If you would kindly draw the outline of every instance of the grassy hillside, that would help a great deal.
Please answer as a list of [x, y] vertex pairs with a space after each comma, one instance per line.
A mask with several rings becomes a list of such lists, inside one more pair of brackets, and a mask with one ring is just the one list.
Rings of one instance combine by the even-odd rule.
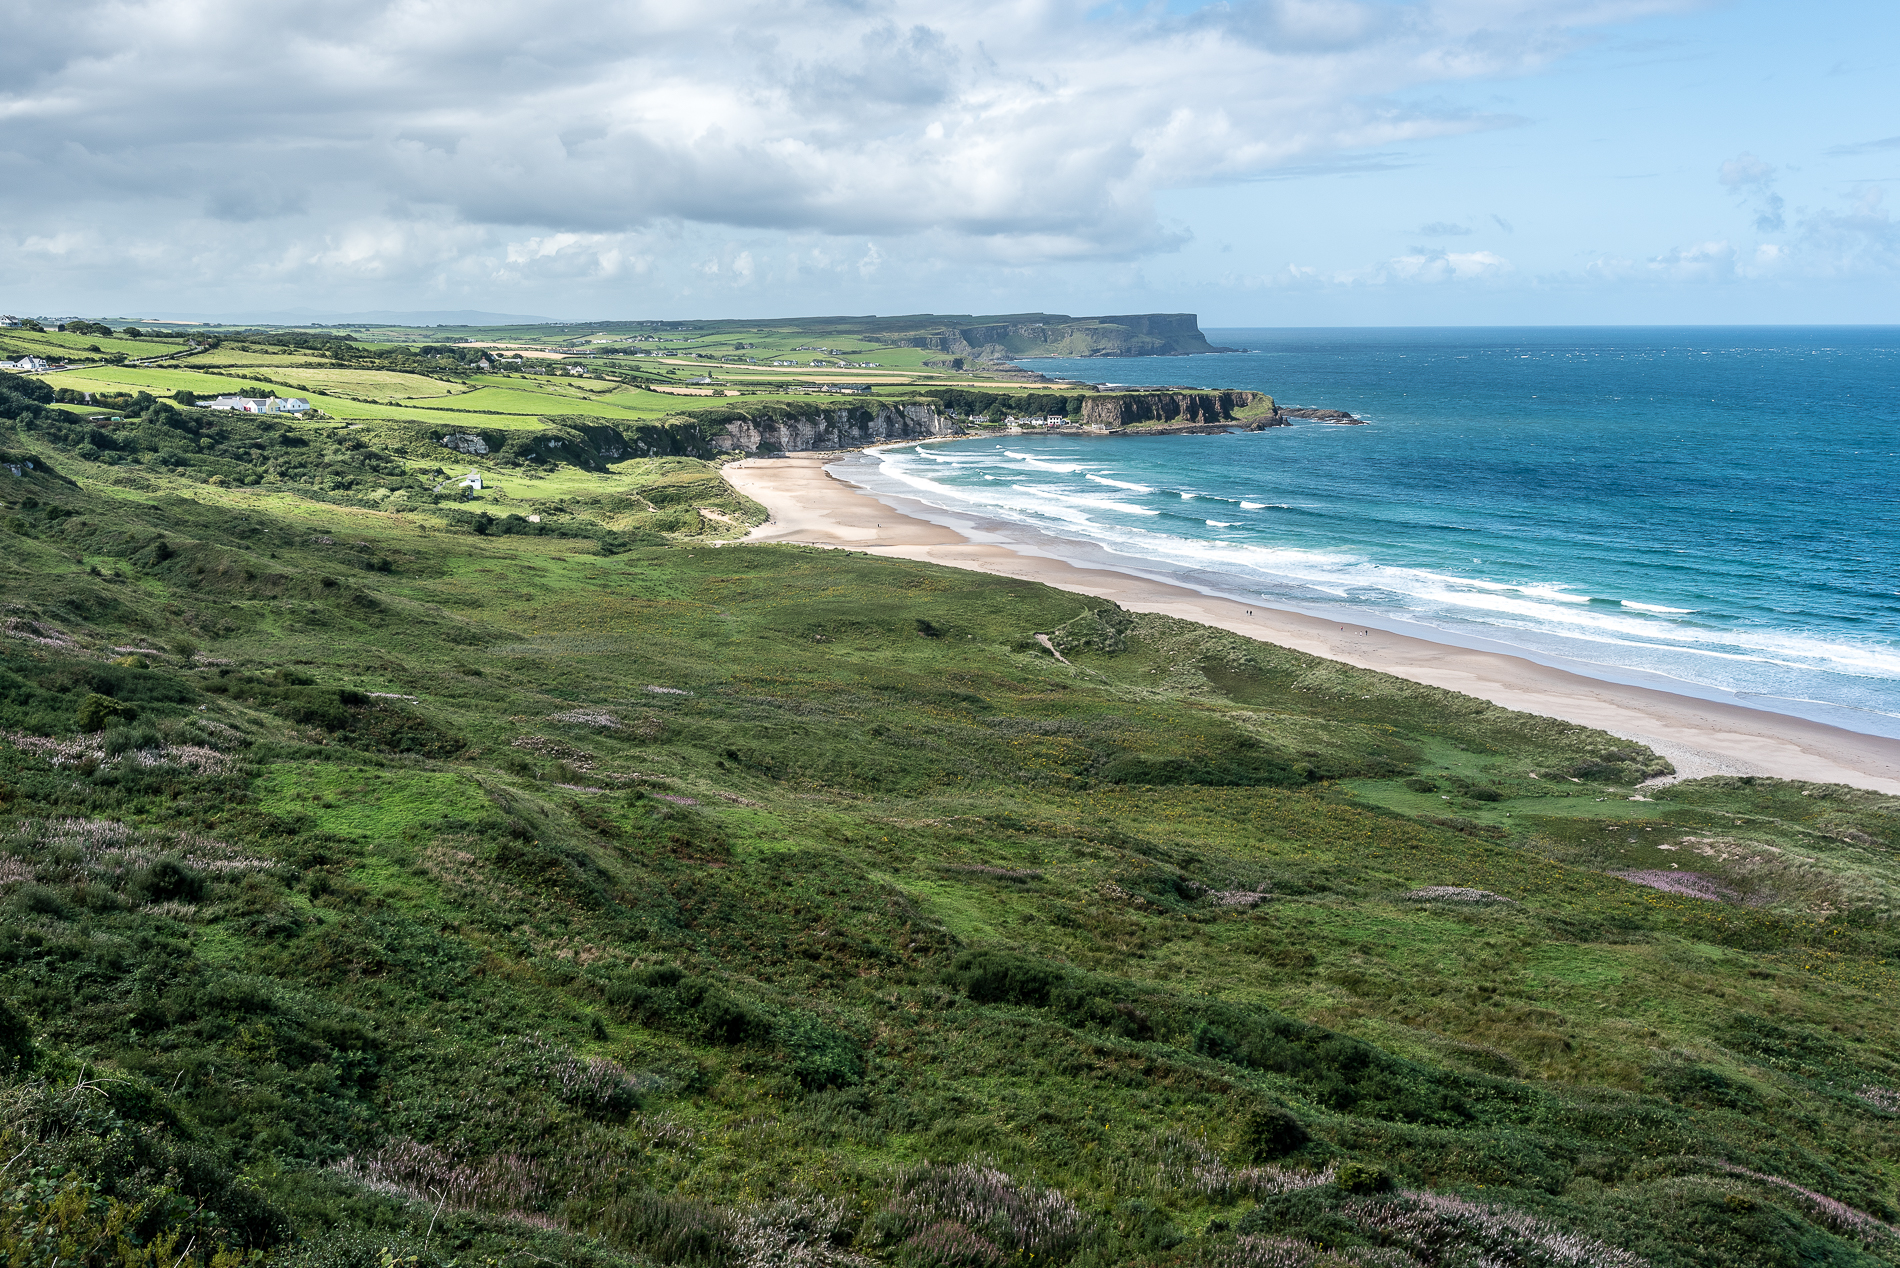
[[12, 391], [0, 478], [8, 607], [0, 627], [0, 1031], [6, 1199], [0, 1241], [11, 1262], [360, 1264], [1443, 1265], [1852, 1265], [1896, 1263], [1896, 801], [1840, 787], [1725, 778], [1636, 791], [1666, 764], [1626, 740], [1002, 577], [801, 547], [720, 545], [757, 513], [692, 457], [497, 468], [504, 491], [438, 503], [424, 467], [462, 460], [396, 424], [306, 429], [152, 408], [106, 450]]

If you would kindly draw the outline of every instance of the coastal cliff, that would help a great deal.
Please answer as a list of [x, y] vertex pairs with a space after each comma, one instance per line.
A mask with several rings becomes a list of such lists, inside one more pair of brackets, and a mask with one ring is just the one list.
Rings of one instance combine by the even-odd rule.
[[918, 348], [972, 361], [1000, 362], [1019, 357], [1121, 357], [1183, 355], [1231, 351], [1211, 345], [1200, 330], [1195, 313], [1121, 315], [1077, 318], [1064, 315], [1025, 314], [1006, 317], [938, 319], [942, 325], [921, 325], [912, 331], [866, 334], [864, 338], [893, 347]]
[[1342, 411], [1278, 408], [1272, 397], [1259, 392], [1172, 390], [1065, 396], [1050, 394], [1014, 395], [964, 390], [937, 392], [933, 399], [905, 402], [868, 401], [862, 404], [772, 401], [746, 407], [718, 406], [648, 423], [608, 423], [590, 416], [548, 416], [538, 430], [437, 426], [418, 430], [417, 441], [461, 455], [529, 465], [571, 465], [600, 472], [625, 459], [677, 456], [708, 458], [727, 453], [768, 454], [844, 450], [889, 442], [979, 434], [985, 427], [1014, 422], [1033, 411], [1064, 417], [1061, 427], [1095, 432], [1152, 434], [1205, 433], [1288, 425], [1289, 416], [1358, 423]]
[[1096, 429], [1120, 430], [1139, 427], [1143, 430], [1201, 429], [1226, 430], [1237, 424], [1256, 428], [1287, 424], [1277, 416], [1271, 396], [1250, 391], [1197, 392], [1178, 390], [1154, 392], [1106, 394], [1087, 397], [1083, 402], [1079, 422], [1084, 426]]
[[708, 438], [713, 448], [723, 452], [765, 453], [849, 449], [888, 441], [922, 439], [959, 434], [960, 426], [931, 404], [880, 405], [875, 408], [866, 406], [792, 410], [783, 408], [743, 413], [735, 412], [729, 417], [698, 415], [709, 427]]

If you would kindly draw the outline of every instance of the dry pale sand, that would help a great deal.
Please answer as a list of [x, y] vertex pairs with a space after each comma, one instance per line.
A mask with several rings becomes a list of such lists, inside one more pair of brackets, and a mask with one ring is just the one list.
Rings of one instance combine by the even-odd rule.
[[952, 529], [906, 514], [824, 469], [843, 455], [830, 453], [742, 461], [722, 468], [733, 486], [768, 508], [773, 518], [745, 538], [753, 542], [795, 542], [912, 559], [1029, 580], [1114, 601], [1129, 610], [1166, 613], [1327, 658], [1466, 693], [1517, 710], [1561, 718], [1644, 743], [1674, 763], [1682, 779], [1728, 772], [1837, 783], [1900, 794], [1900, 741], [1865, 735], [1803, 719], [1651, 689], [1601, 681], [1506, 654], [1463, 648], [1376, 629], [1367, 631], [1307, 615], [1256, 607], [1108, 569], [1084, 567], [969, 539]]

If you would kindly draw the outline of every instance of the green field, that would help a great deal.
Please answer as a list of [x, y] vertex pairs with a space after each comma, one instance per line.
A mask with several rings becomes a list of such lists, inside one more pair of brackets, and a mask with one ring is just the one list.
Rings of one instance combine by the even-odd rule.
[[265, 368], [276, 367], [329, 366], [334, 364], [331, 358], [315, 355], [307, 355], [246, 351], [236, 347], [220, 347], [190, 354], [187, 360], [191, 366], [207, 368], [253, 366]]
[[303, 368], [294, 373], [295, 380], [315, 391], [334, 396], [360, 396], [380, 400], [404, 400], [437, 398], [454, 394], [463, 390], [459, 384], [413, 374], [387, 371], [328, 368]]
[[15, 352], [30, 352], [50, 359], [83, 359], [100, 355], [118, 353], [133, 359], [142, 359], [183, 351], [185, 341], [177, 336], [130, 338], [123, 337], [70, 334], [49, 330], [43, 333], [11, 328], [0, 331], [0, 348]]
[[242, 389], [260, 386], [256, 380], [244, 378], [232, 373], [207, 373], [192, 369], [175, 369], [135, 366], [101, 366], [83, 368], [45, 376], [45, 381], [54, 386], [89, 392], [134, 392], [144, 390], [157, 394], [169, 394], [182, 389], [204, 396], [235, 393]]
[[[581, 389], [506, 379], [457, 399], [519, 397], [543, 413], [298, 424], [151, 404], [99, 429], [0, 384], [9, 453], [37, 468], [0, 478], [10, 607], [0, 633], [0, 1082], [9, 1173], [0, 1247], [50, 1268], [60, 1236], [112, 1263], [326, 1265], [898, 1265], [902, 1268], [1631, 1265], [1766, 1268], [1900, 1264], [1899, 799], [1837, 786], [1729, 777], [1635, 790], [1667, 765], [1636, 743], [1191, 624], [1004, 577], [736, 537], [765, 515], [694, 456], [590, 459]], [[492, 439], [485, 457], [442, 448], [442, 419]], [[488, 477], [478, 496], [436, 486], [474, 466]], [[690, 422], [622, 430], [688, 442]]]
[[[446, 409], [526, 415], [558, 413], [584, 414], [613, 419], [631, 419], [652, 416], [667, 407], [657, 404], [646, 408], [622, 406], [616, 402], [597, 399], [592, 394], [575, 391], [543, 390], [516, 385], [505, 387], [483, 387], [457, 398]], [[626, 396], [643, 404], [656, 394], [628, 392]], [[674, 409], [679, 408], [676, 398], [659, 397]]]

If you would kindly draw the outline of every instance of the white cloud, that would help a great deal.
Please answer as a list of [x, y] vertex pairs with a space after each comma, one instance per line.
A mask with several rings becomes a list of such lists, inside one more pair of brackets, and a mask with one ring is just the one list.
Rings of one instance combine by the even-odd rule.
[[449, 290], [482, 276], [624, 277], [694, 228], [884, 240], [851, 267], [867, 277], [900, 238], [928, 257], [1016, 265], [1137, 258], [1182, 240], [1155, 215], [1156, 192], [1246, 179], [1355, 152], [1493, 126], [1506, 120], [1402, 99], [1408, 89], [1532, 72], [1575, 47], [1591, 27], [1684, 6], [1685, 0], [1425, 0], [1387, 5], [1330, 0], [1236, 0], [1173, 16], [1159, 6], [1101, 8], [1092, 0], [699, 0], [693, 6], [638, 0], [563, 16], [527, 0], [335, 0], [323, 5], [225, 0], [24, 0], [0, 53], [0, 222], [0, 268], [26, 238], [75, 233], [69, 252], [96, 269], [125, 268], [143, 237], [152, 280], [215, 278], [218, 286], [385, 282]]
[[1511, 271], [1510, 262], [1490, 251], [1453, 252], [1416, 248], [1412, 254], [1391, 259], [1366, 274], [1362, 280], [1373, 282], [1417, 282], [1435, 283], [1468, 281], [1496, 276]]
[[1718, 170], [1718, 182], [1736, 194], [1738, 200], [1755, 211], [1755, 228], [1761, 232], [1779, 232], [1786, 228], [1783, 197], [1775, 191], [1776, 169], [1751, 153], [1745, 153], [1723, 163]]
[[1514, 271], [1510, 261], [1490, 251], [1450, 252], [1418, 246], [1409, 254], [1381, 261], [1366, 267], [1328, 272], [1318, 268], [1291, 263], [1272, 273], [1227, 277], [1224, 284], [1245, 289], [1295, 289], [1312, 290], [1330, 287], [1426, 286], [1497, 279]]

